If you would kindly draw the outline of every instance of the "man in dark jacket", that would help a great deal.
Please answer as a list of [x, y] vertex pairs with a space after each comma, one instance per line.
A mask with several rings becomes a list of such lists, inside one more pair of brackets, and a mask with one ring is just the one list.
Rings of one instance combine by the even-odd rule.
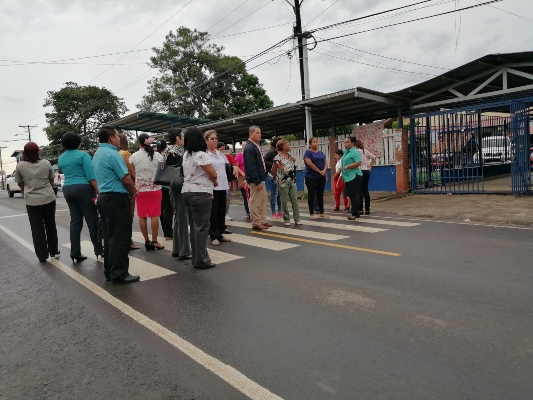
[[[273, 163], [277, 153], [276, 149], [276, 145], [280, 138], [274, 137], [271, 141], [271, 149], [265, 153], [264, 157], [267, 173], [267, 178], [270, 188], [270, 205], [272, 214], [272, 218], [276, 219], [280, 219], [282, 217], [281, 206], [281, 201], [278, 188], [278, 183], [276, 177], [272, 176], [271, 172]], [[278, 212], [276, 214], [276, 203]]]
[[253, 229], [260, 230], [264, 230], [273, 225], [266, 222], [266, 213], [268, 197], [266, 191], [265, 180], [267, 175], [266, 170], [265, 161], [263, 157], [259, 146], [261, 139], [261, 131], [259, 127], [254, 125], [249, 128], [249, 141], [243, 152], [245, 177], [250, 189], [250, 211]]

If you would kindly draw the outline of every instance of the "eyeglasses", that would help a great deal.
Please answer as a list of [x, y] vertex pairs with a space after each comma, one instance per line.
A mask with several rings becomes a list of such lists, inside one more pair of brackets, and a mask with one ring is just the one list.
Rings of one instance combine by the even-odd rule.
[[218, 139], [216, 137], [212, 137], [207, 140], [210, 140], [217, 141]]

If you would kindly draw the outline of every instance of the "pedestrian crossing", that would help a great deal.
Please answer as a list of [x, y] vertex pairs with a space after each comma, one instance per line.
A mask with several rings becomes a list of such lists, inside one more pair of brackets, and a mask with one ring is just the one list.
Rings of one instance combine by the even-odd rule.
[[[366, 234], [370, 233], [374, 234], [387, 231], [391, 228], [411, 228], [421, 224], [419, 223], [395, 220], [363, 217], [355, 223], [348, 221], [345, 216], [337, 215], [331, 215], [329, 219], [312, 220], [307, 216], [302, 219], [303, 226], [282, 227], [280, 221], [275, 221], [280, 225], [274, 225], [267, 230], [264, 235], [255, 235], [249, 222], [231, 221], [225, 221], [228, 227], [244, 229], [240, 232], [235, 232], [227, 237], [231, 239], [231, 244], [221, 246], [225, 251], [214, 249], [208, 244], [208, 252], [212, 262], [217, 265], [240, 260], [245, 258], [242, 251], [246, 247], [253, 247], [277, 252], [301, 247], [303, 245], [294, 242], [329, 245], [327, 243], [349, 239], [351, 232]], [[176, 272], [157, 264], [161, 260], [152, 262], [136, 257], [136, 252], [130, 252], [130, 274], [141, 276], [141, 281], [156, 279], [176, 274]], [[389, 253], [385, 251], [355, 247], [350, 243], [344, 242], [344, 244], [334, 244], [330, 245], [349, 250], [368, 251], [380, 254], [398, 256], [398, 253]], [[82, 254], [92, 259], [97, 259], [93, 254], [93, 247], [90, 241], [81, 241]], [[156, 252], [169, 257], [172, 250], [172, 241], [167, 241], [163, 250]], [[140, 232], [133, 232], [132, 239], [144, 245], [144, 238]], [[340, 230], [342, 234], [324, 232], [324, 230]], [[190, 265], [189, 261], [183, 265]], [[69, 248], [70, 244], [63, 245]], [[104, 259], [97, 260], [102, 263]]]

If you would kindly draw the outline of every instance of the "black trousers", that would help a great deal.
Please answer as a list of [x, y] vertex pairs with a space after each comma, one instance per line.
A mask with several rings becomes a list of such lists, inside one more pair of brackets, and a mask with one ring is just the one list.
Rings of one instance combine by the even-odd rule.
[[359, 192], [359, 198], [360, 202], [359, 207], [359, 211], [361, 212], [363, 211], [363, 197], [364, 199], [365, 206], [364, 208], [366, 211], [370, 211], [370, 196], [368, 187], [369, 185], [370, 175], [370, 171], [368, 170], [362, 170], [363, 175], [362, 180], [361, 189]]
[[308, 193], [308, 204], [310, 216], [314, 213], [315, 195], [318, 205], [319, 213], [324, 213], [324, 199], [323, 197], [326, 180], [326, 177], [319, 178], [305, 178], [305, 183], [307, 187]]
[[129, 260], [128, 256], [132, 231], [132, 222], [130, 198], [128, 194], [120, 193], [100, 193], [98, 200], [98, 209], [100, 214], [104, 240], [104, 271], [105, 277], [114, 280], [120, 280], [126, 278], [129, 274]]
[[361, 189], [362, 180], [362, 176], [356, 175], [354, 179], [348, 182], [345, 182], [345, 188], [347, 188], [348, 195], [352, 203], [351, 212], [351, 216], [359, 217], [360, 213], [359, 210], [360, 206], [359, 201], [360, 203], [360, 198], [359, 193]]
[[170, 197], [170, 190], [164, 187], [163, 186], [162, 190], [161, 211], [160, 220], [163, 233], [163, 236], [171, 238], [173, 237], [173, 212], [172, 203]]
[[49, 255], [54, 255], [59, 253], [58, 246], [58, 238], [55, 220], [56, 206], [56, 202], [55, 200], [47, 204], [34, 206], [26, 205], [28, 215], [30, 224], [35, 252], [39, 260], [46, 260]]
[[224, 190], [213, 190], [213, 197], [210, 218], [209, 237], [210, 235], [211, 240], [220, 239], [225, 229], [225, 215], [227, 192]]

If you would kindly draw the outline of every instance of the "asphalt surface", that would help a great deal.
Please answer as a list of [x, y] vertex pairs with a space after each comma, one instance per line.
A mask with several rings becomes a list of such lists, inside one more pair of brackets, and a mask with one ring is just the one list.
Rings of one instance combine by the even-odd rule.
[[[533, 390], [532, 297], [533, 229], [525, 227], [472, 225], [392, 217], [390, 213], [376, 213], [356, 223], [346, 221], [343, 214], [329, 214], [339, 219], [318, 220], [334, 226], [313, 226], [307, 217], [302, 227], [259, 235], [251, 232], [242, 219], [243, 211], [239, 203], [230, 208], [235, 241], [213, 248], [234, 258], [204, 272], [193, 269], [190, 262], [173, 259], [167, 249], [155, 252], [138, 250], [129, 254], [136, 263], [144, 261], [172, 273], [130, 285], [112, 286], [104, 281], [101, 263], [91, 259], [72, 265], [65, 246], [59, 262], [39, 263], [34, 254], [20, 243], [32, 241], [23, 200], [0, 196], [0, 224], [7, 232], [0, 230], [3, 255], [0, 270], [0, 398], [141, 399], [237, 399], [242, 398], [339, 399], [529, 399]], [[69, 243], [67, 206], [59, 193], [57, 221], [61, 245]], [[186, 355], [180, 342], [168, 339], [177, 336], [214, 359]], [[233, 376], [240, 374], [250, 380], [239, 386]], [[126, 315], [122, 303], [135, 311]], [[235, 372], [224, 374], [225, 367], [233, 367]], [[255, 243], [258, 238], [272, 241]]]

